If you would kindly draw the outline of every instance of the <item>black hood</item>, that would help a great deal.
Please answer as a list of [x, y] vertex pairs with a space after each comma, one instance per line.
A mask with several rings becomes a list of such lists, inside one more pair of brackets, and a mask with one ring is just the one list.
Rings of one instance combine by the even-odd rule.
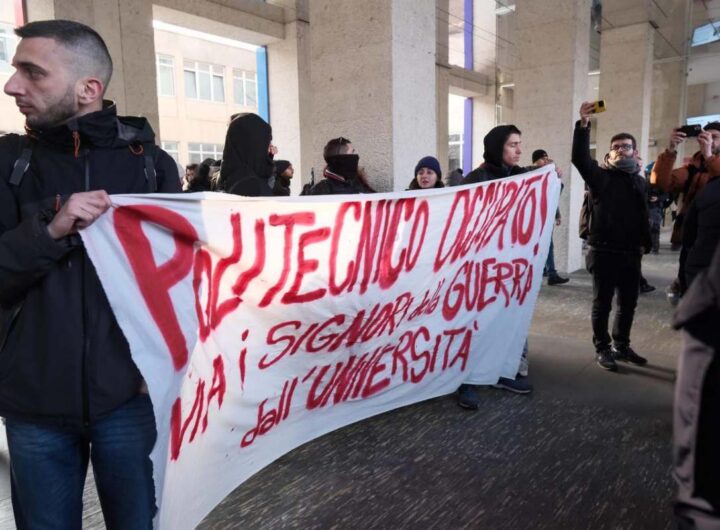
[[118, 117], [116, 106], [113, 102], [105, 100], [102, 110], [91, 113], [72, 119], [61, 125], [45, 129], [27, 129], [28, 135], [40, 142], [51, 147], [63, 149], [75, 147], [75, 132], [79, 134], [80, 147], [116, 148], [138, 143], [154, 143], [155, 135], [148, 121], [141, 117]]
[[520, 135], [520, 131], [513, 125], [501, 125], [490, 130], [484, 139], [484, 152], [483, 157], [486, 163], [499, 168], [503, 167], [503, 151], [504, 145], [510, 135], [514, 133]]
[[226, 191], [239, 182], [247, 179], [256, 178], [267, 180], [272, 176], [274, 167], [272, 156], [267, 152], [272, 138], [272, 128], [258, 115], [249, 113], [235, 119], [230, 123], [226, 137], [223, 155], [221, 173], [221, 181], [223, 187]]
[[291, 165], [290, 161], [284, 160], [277, 160], [273, 163], [275, 163], [275, 175], [279, 178], [285, 170], [287, 170]]

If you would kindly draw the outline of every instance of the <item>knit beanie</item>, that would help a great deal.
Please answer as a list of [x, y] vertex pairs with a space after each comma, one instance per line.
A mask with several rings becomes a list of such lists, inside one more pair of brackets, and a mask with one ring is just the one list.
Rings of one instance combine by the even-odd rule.
[[439, 161], [434, 157], [430, 156], [426, 156], [421, 159], [417, 164], [415, 168], [414, 175], [416, 176], [421, 168], [425, 168], [433, 170], [437, 175], [438, 180], [442, 180], [442, 172]]

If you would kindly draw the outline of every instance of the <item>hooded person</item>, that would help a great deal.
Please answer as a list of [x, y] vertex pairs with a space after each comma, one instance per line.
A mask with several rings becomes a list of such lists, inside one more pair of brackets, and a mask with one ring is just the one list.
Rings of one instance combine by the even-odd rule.
[[[463, 178], [462, 184], [479, 183], [502, 178], [527, 172], [528, 170], [518, 165], [522, 153], [521, 146], [521, 132], [515, 125], [502, 125], [491, 129], [484, 138], [484, 163]], [[528, 394], [534, 389], [527, 379], [528, 373], [528, 341], [526, 340], [521, 354], [521, 358], [515, 378], [499, 377], [494, 387], [520, 394]], [[479, 396], [476, 385], [462, 383], [458, 389], [458, 405], [464, 408], [475, 410], [479, 408]]]
[[272, 128], [260, 116], [250, 113], [240, 115], [230, 123], [226, 137], [223, 153], [223, 159], [218, 187], [219, 191], [246, 196], [272, 196], [274, 183], [273, 174], [274, 164], [271, 150]]
[[364, 172], [359, 166], [359, 157], [349, 139], [342, 137], [329, 140], [324, 149], [323, 156], [327, 164], [323, 174], [324, 178], [309, 190], [309, 195], [348, 194], [374, 193], [375, 191], [367, 182]]
[[445, 187], [442, 181], [442, 170], [439, 162], [435, 157], [427, 156], [421, 159], [417, 164], [415, 168], [414, 177], [409, 184], [408, 190], [439, 188]]
[[500, 125], [490, 130], [483, 140], [484, 145], [483, 162], [479, 167], [472, 171], [463, 179], [462, 184], [468, 184], [489, 181], [523, 173], [528, 171], [518, 165], [521, 153], [521, 132], [515, 125]]
[[290, 196], [290, 184], [294, 174], [294, 169], [289, 161], [285, 160], [277, 160], [275, 163], [275, 181], [273, 191], [274, 195], [279, 196]]

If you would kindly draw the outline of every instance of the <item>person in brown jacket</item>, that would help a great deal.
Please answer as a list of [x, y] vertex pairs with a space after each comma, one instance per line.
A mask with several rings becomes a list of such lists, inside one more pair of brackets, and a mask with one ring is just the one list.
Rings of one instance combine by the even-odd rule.
[[[720, 176], [720, 122], [710, 122], [705, 126], [703, 131], [697, 138], [700, 149], [693, 156], [689, 164], [673, 169], [677, 156], [676, 148], [685, 140], [686, 135], [677, 129], [672, 131], [667, 149], [659, 154], [652, 171], [650, 182], [666, 193], [673, 194], [683, 193], [682, 203], [675, 226], [679, 228], [673, 231], [673, 242], [681, 243], [682, 239], [681, 229], [683, 220], [694, 199], [712, 177]], [[681, 297], [686, 288], [685, 282], [684, 265], [688, 249], [682, 248], [680, 254], [678, 276], [670, 290]]]

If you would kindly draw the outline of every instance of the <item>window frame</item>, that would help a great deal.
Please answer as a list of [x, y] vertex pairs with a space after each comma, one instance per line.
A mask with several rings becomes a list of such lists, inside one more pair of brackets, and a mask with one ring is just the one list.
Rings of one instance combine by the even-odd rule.
[[[183, 81], [185, 85], [185, 97], [189, 99], [217, 103], [225, 104], [225, 68], [219, 65], [186, 59], [183, 62]], [[201, 96], [201, 87], [200, 76], [203, 75], [208, 76], [210, 95], [209, 99]], [[187, 77], [187, 73], [192, 73], [194, 77], [194, 88], [195, 96], [188, 94]], [[222, 93], [219, 100], [216, 96], [215, 78], [220, 78], [220, 85], [222, 88]]]

